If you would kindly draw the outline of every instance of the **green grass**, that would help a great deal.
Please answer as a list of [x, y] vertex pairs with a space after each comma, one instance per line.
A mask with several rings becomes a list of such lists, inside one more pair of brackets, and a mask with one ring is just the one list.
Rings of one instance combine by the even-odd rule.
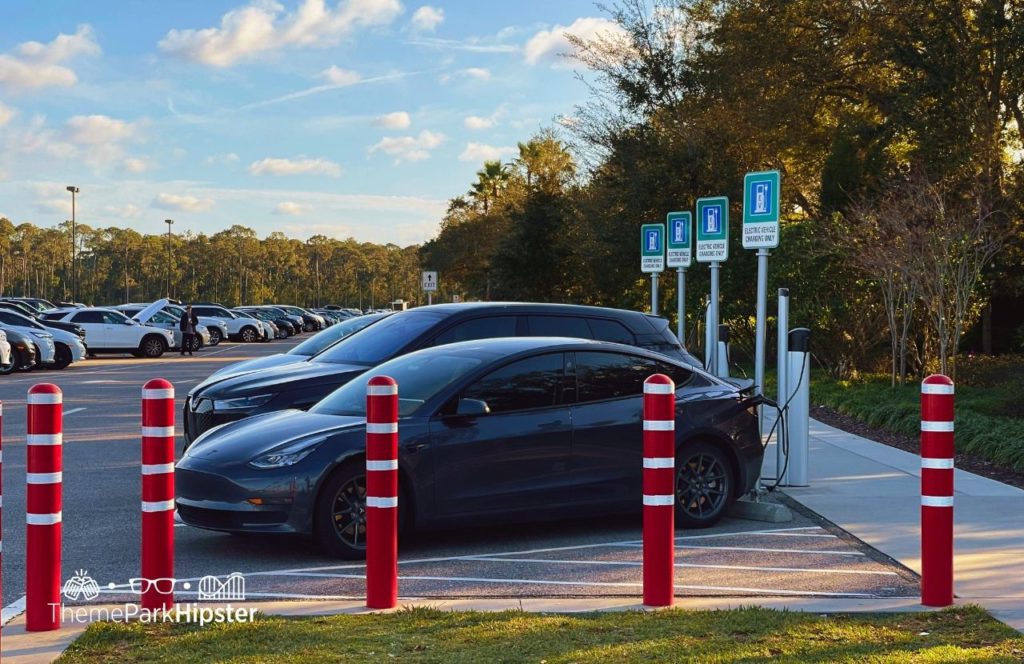
[[[1023, 384], [1013, 385], [1008, 382], [981, 386], [957, 384], [955, 400], [955, 443], [958, 451], [973, 453], [995, 463], [1024, 472], [1024, 418], [1020, 403]], [[854, 380], [836, 381], [815, 370], [812, 374], [811, 403], [828, 407], [855, 418], [872, 426], [912, 436], [918, 436], [920, 431], [920, 386], [917, 382], [892, 388], [888, 376], [867, 375]]]
[[447, 663], [544, 662], [550, 664], [576, 662], [759, 662], [1019, 662], [1024, 660], [1024, 637], [976, 607], [962, 607], [935, 613], [824, 616], [753, 608], [718, 612], [667, 611], [651, 613], [536, 614], [514, 611], [498, 613], [444, 612], [428, 609], [411, 609], [383, 615], [343, 615], [324, 618], [259, 617], [253, 624], [219, 625], [201, 628], [174, 624], [147, 625], [115, 623], [94, 623], [59, 661], [65, 663], [130, 662], [443, 662]]

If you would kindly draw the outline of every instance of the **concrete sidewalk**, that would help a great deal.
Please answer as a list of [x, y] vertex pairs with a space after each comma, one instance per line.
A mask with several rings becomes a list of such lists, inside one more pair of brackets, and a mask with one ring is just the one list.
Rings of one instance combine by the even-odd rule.
[[[809, 487], [784, 487], [785, 494], [872, 546], [920, 574], [920, 457], [811, 420], [809, 460]], [[1024, 491], [962, 470], [955, 470], [955, 536], [954, 547], [955, 591], [958, 601], [976, 603], [989, 609], [997, 618], [1024, 632]], [[771, 444], [766, 453], [764, 477], [775, 476], [775, 444]]]

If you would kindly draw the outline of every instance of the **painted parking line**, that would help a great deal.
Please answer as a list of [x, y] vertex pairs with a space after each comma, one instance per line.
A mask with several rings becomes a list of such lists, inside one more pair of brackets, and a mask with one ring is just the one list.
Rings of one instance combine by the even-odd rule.
[[3, 608], [0, 614], [0, 625], [5, 625], [19, 615], [25, 611], [26, 603], [26, 596], [23, 595], [21, 598]]
[[[816, 550], [749, 547], [737, 547], [702, 545], [680, 545], [676, 544], [676, 549], [688, 549], [734, 551], [768, 553], [783, 553], [829, 555], [844, 556], [865, 556], [863, 552], [851, 551]], [[613, 546], [629, 548], [641, 548], [642, 544], [638, 542], [628, 542], [630, 543], [612, 544], [607, 546]]]
[[74, 408], [69, 410], [63, 411], [63, 415], [65, 416], [74, 414], [83, 411], [87, 410], [87, 408], [85, 407], [77, 407], [79, 408]]
[[[684, 568], [715, 569], [768, 572], [778, 572], [824, 574], [877, 575], [899, 576], [897, 572], [885, 571], [837, 569], [805, 568], [773, 567], [736, 565], [722, 565], [687, 563], [675, 563], [676, 567]], [[642, 561], [606, 561], [584, 560], [537, 559], [527, 558], [497, 558], [489, 556], [470, 557], [469, 560], [480, 562], [494, 562], [552, 564], [594, 565], [643, 567]]]

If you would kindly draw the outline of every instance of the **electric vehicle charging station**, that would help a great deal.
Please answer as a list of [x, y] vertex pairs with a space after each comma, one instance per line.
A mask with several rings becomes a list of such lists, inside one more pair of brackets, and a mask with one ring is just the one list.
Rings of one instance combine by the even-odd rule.
[[717, 367], [717, 376], [721, 378], [729, 378], [729, 326], [725, 324], [719, 324], [718, 329], [718, 355], [716, 367]]
[[787, 390], [789, 394], [786, 404], [786, 433], [788, 445], [788, 462], [785, 467], [780, 484], [787, 486], [802, 487], [808, 485], [809, 427], [809, 350], [810, 330], [806, 328], [793, 328], [787, 335], [788, 347], [786, 356], [787, 372]]

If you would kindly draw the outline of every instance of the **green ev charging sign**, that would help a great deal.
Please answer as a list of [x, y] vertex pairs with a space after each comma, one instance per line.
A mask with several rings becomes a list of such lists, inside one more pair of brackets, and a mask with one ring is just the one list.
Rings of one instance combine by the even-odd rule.
[[697, 223], [696, 258], [698, 262], [722, 262], [728, 260], [728, 224], [729, 220], [728, 197], [721, 196], [698, 199], [696, 203]]
[[659, 273], [665, 270], [665, 247], [664, 243], [665, 227], [661, 224], [643, 224], [641, 228], [641, 269], [643, 273]]
[[776, 248], [779, 242], [780, 174], [777, 170], [747, 173], [744, 179], [744, 193], [742, 245], [745, 249]]
[[690, 266], [692, 255], [692, 213], [688, 211], [668, 212], [667, 219], [667, 245], [666, 266], [670, 268], [686, 268]]

